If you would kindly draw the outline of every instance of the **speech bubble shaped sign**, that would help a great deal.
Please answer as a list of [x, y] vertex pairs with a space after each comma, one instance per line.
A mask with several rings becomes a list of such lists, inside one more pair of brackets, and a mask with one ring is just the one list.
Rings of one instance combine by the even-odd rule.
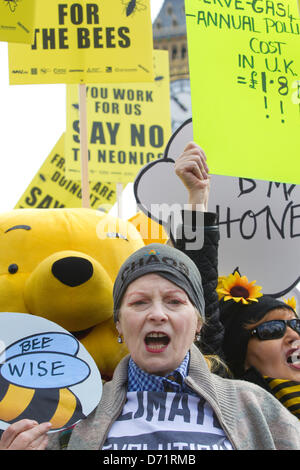
[[[249, 280], [256, 280], [265, 294], [281, 297], [293, 289], [300, 281], [300, 252], [299, 248], [300, 226], [300, 185], [289, 184], [227, 176], [211, 175], [210, 192], [208, 210], [219, 214], [220, 230], [219, 259], [219, 275], [226, 276], [238, 268], [240, 273], [247, 276]], [[134, 185], [134, 194], [139, 208], [150, 218], [168, 227], [168, 217], [164, 219], [163, 214], [170, 215], [165, 211], [159, 211], [159, 204], [180, 205], [184, 207], [188, 201], [188, 192], [174, 172], [174, 163], [183, 151], [188, 142], [193, 141], [192, 119], [188, 119], [172, 136], [166, 148], [163, 159], [144, 166], [137, 176]], [[209, 154], [207, 160], [209, 167]]]
[[0, 350], [0, 429], [5, 429], [12, 423], [21, 419], [33, 419], [39, 422], [50, 421], [52, 425], [52, 431], [57, 431], [73, 425], [90, 414], [99, 403], [102, 393], [102, 384], [100, 372], [91, 356], [79, 341], [67, 331], [58, 325], [46, 319], [26, 314], [0, 312], [0, 342], [3, 346]]
[[52, 389], [63, 388], [71, 386], [81, 382], [89, 376], [90, 370], [88, 365], [80, 359], [61, 353], [55, 353], [44, 352], [40, 353], [35, 353], [17, 356], [9, 359], [3, 365], [0, 372], [3, 378], [11, 383], [22, 387], [38, 389]]
[[[45, 332], [35, 335], [25, 337], [13, 344], [5, 348], [5, 355], [7, 360], [13, 357], [30, 353], [35, 353], [51, 351], [52, 352], [60, 352], [74, 356], [78, 353], [79, 347], [79, 343], [77, 339], [68, 333], [49, 332]], [[0, 356], [0, 363], [1, 361], [1, 354]]]

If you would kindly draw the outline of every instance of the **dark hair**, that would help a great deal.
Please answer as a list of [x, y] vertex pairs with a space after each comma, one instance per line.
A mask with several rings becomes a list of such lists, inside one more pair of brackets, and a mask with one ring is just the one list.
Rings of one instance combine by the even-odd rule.
[[247, 351], [248, 342], [251, 337], [250, 331], [245, 328], [248, 325], [253, 324], [261, 320], [269, 312], [278, 308], [292, 311], [296, 316], [296, 313], [291, 306], [279, 300], [267, 295], [264, 295], [256, 300], [259, 301], [246, 304], [232, 300], [224, 301], [222, 298], [219, 303], [220, 309], [220, 319], [224, 327], [224, 331], [223, 348], [225, 360], [236, 378], [241, 378], [245, 371], [244, 367]]

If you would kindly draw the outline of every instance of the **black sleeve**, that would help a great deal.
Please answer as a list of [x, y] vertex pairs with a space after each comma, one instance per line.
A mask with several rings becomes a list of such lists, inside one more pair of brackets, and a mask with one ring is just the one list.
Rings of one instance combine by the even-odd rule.
[[271, 393], [272, 393], [272, 391], [268, 384], [267, 380], [263, 377], [257, 369], [252, 366], [253, 367], [248, 368], [242, 377], [239, 379], [243, 380], [248, 381], [257, 385], [258, 385], [263, 388], [267, 391]]
[[[201, 274], [204, 293], [205, 305], [205, 315], [206, 319], [201, 334], [201, 341], [199, 346], [203, 354], [216, 354], [223, 359], [222, 347], [223, 333], [223, 327], [219, 319], [219, 307], [218, 296], [216, 289], [218, 282], [218, 256], [219, 234], [219, 227], [217, 221], [217, 215], [213, 213], [201, 213], [202, 227], [199, 226], [199, 217], [196, 218], [196, 211], [182, 211], [183, 228], [180, 232], [180, 237], [170, 233], [171, 240], [174, 246], [182, 251], [190, 257], [197, 266]], [[194, 249], [185, 247], [191, 245], [191, 233], [204, 229], [203, 248]]]

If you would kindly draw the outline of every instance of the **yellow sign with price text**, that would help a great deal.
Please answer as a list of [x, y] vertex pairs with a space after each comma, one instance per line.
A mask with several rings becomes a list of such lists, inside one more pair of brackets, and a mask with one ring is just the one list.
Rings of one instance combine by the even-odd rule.
[[222, 175], [250, 178], [296, 184], [300, 184], [300, 147], [299, 143], [300, 125], [300, 19], [296, 0], [287, 0], [280, 2], [261, 0], [185, 0], [187, 27], [193, 118], [194, 138], [205, 150], [208, 156], [208, 163], [211, 173]]

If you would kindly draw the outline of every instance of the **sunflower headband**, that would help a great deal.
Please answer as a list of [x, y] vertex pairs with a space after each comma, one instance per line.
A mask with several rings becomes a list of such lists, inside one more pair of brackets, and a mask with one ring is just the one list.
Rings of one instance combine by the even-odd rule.
[[288, 299], [283, 299], [284, 302], [295, 310], [293, 311], [296, 311], [296, 300], [294, 296]]
[[219, 301], [222, 297], [224, 301], [233, 300], [238, 303], [238, 302], [242, 302], [244, 304], [248, 304], [252, 302], [258, 302], [257, 299], [263, 295], [260, 291], [262, 286], [255, 286], [256, 281], [249, 282], [246, 276], [241, 276], [237, 270], [234, 273], [229, 275], [228, 277], [224, 276], [219, 277], [218, 280], [217, 292], [219, 297]]
[[[238, 303], [238, 302], [242, 302], [244, 304], [249, 304], [253, 302], [258, 302], [258, 298], [263, 295], [261, 291], [262, 287], [255, 284], [256, 280], [249, 282], [246, 276], [241, 276], [237, 270], [235, 270], [234, 273], [227, 276], [220, 276], [218, 279], [218, 285], [216, 290], [218, 294], [219, 300], [223, 299], [224, 301], [233, 300]], [[283, 299], [284, 303], [290, 306], [296, 313], [296, 300], [294, 296], [288, 299]]]

